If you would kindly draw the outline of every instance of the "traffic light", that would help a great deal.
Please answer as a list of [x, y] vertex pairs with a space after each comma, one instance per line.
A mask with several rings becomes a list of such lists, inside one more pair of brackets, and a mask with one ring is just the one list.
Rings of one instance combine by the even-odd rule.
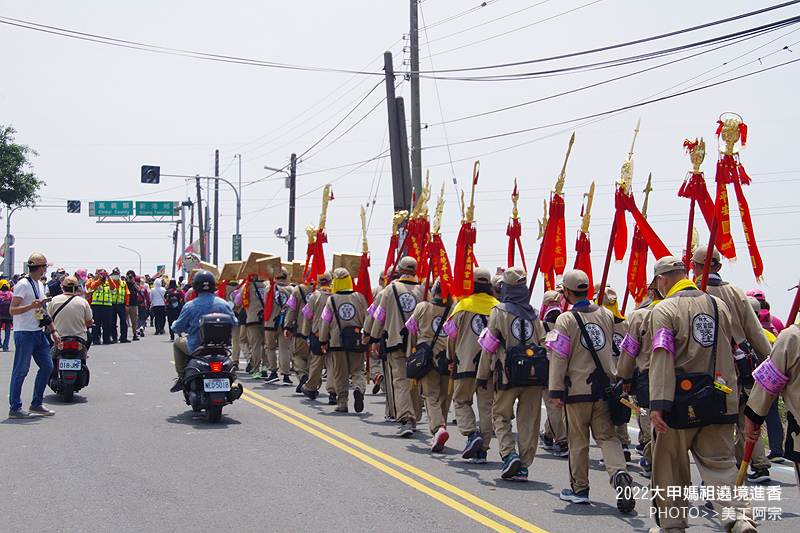
[[141, 182], [147, 184], [158, 184], [160, 181], [160, 166], [153, 166], [143, 165], [141, 168]]
[[68, 200], [67, 203], [67, 213], [80, 213], [81, 211], [81, 201], [77, 200]]

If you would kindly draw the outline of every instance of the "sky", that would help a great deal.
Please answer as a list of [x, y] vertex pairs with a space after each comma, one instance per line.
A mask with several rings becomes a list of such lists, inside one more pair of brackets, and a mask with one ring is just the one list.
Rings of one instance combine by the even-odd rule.
[[[327, 212], [328, 253], [361, 251], [360, 205], [367, 206], [368, 237], [375, 273], [385, 261], [393, 213], [382, 53], [392, 51], [398, 92], [409, 109], [409, 1], [212, 2], [208, 1], [25, 2], [0, 0], [0, 46], [6, 52], [0, 58], [0, 124], [16, 128], [16, 141], [37, 150], [32, 169], [44, 183], [36, 209], [18, 209], [11, 217], [11, 232], [16, 238], [16, 270], [36, 250], [67, 270], [121, 267], [148, 272], [172, 263], [172, 223], [99, 223], [87, 213], [90, 200], [172, 201], [196, 200], [195, 181], [184, 176], [213, 176], [215, 150], [219, 150], [221, 177], [242, 188], [242, 249], [285, 255], [287, 246], [273, 232], [288, 229], [288, 193], [282, 175], [263, 167], [286, 168], [292, 153], [299, 154], [297, 185], [297, 258], [303, 260], [307, 242], [303, 228], [319, 222], [323, 186], [331, 182], [334, 195]], [[635, 144], [633, 189], [640, 207], [648, 174], [654, 175], [647, 218], [671, 252], [679, 256], [685, 244], [689, 202], [676, 194], [691, 165], [682, 145], [685, 139], [705, 138], [708, 153], [703, 168], [713, 197], [717, 121], [725, 111], [740, 114], [749, 128], [748, 140], [739, 157], [754, 183], [744, 188], [765, 267], [762, 285], [778, 318], [787, 317], [798, 278], [797, 198], [799, 190], [796, 138], [800, 108], [796, 103], [800, 53], [800, 25], [793, 23], [754, 35], [691, 47], [686, 46], [798, 16], [799, 4], [664, 38], [592, 53], [580, 53], [682, 30], [779, 4], [774, 1], [637, 2], [632, 0], [460, 1], [427, 0], [420, 4], [422, 160], [432, 186], [431, 214], [443, 183], [445, 187], [442, 235], [452, 260], [461, 217], [458, 197], [464, 188], [468, 199], [474, 161], [481, 161], [475, 204], [477, 262], [491, 270], [506, 266], [507, 227], [515, 178], [521, 187], [519, 205], [527, 263], [533, 265], [539, 248], [537, 220], [561, 170], [570, 135], [577, 135], [566, 170], [565, 209], [569, 266], [574, 262], [573, 243], [581, 222], [582, 195], [596, 182], [590, 230], [594, 276], [600, 278], [613, 215], [613, 191], [639, 119], [642, 124]], [[746, 289], [756, 286], [736, 206], [731, 221], [739, 260], [724, 263], [722, 276]], [[220, 185], [219, 263], [230, 260], [236, 210], [232, 187]], [[609, 281], [622, 296], [628, 259], [610, 266]], [[160, 165], [162, 176], [159, 186], [140, 183], [141, 165]], [[66, 200], [82, 200], [81, 214], [67, 214]], [[695, 225], [702, 241], [708, 241], [708, 229], [698, 214]], [[475, 69], [520, 62], [516, 67]], [[538, 282], [534, 304], [543, 291]]]

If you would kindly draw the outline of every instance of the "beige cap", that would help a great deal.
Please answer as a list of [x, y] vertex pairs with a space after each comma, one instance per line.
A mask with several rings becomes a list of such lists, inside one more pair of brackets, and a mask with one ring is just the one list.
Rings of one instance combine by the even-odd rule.
[[48, 262], [44, 255], [40, 253], [34, 253], [30, 255], [30, 256], [27, 262], [27, 266], [31, 267], [52, 266], [52, 263]]
[[474, 282], [479, 283], [487, 284], [491, 282], [492, 277], [490, 271], [485, 268], [479, 267], [474, 269], [473, 274], [473, 278]]
[[654, 278], [660, 275], [679, 270], [685, 271], [686, 267], [682, 260], [674, 256], [665, 256], [657, 261], [654, 267]]
[[752, 296], [747, 296], [748, 300], [753, 310], [757, 316], [760, 314], [761, 309], [761, 305], [759, 301], [759, 300]]
[[281, 276], [280, 276], [276, 279], [280, 279], [287, 278], [289, 274], [289, 273], [287, 268], [282, 266], [281, 269]]
[[564, 276], [562, 283], [565, 288], [575, 292], [588, 291], [589, 285], [589, 280], [587, 274], [579, 269], [568, 271]]
[[503, 283], [507, 285], [521, 285], [526, 284], [526, 274], [525, 270], [520, 267], [514, 266], [506, 269], [503, 275]]
[[[707, 257], [707, 245], [702, 245], [697, 247], [692, 256], [692, 261], [699, 264], [704, 264]], [[712, 258], [712, 265], [721, 263], [721, 257], [719, 252], [715, 247], [713, 251]]]
[[65, 276], [61, 283], [62, 287], [78, 287], [79, 283], [78, 279], [74, 276]]
[[558, 292], [554, 290], [550, 290], [544, 292], [542, 304], [543, 307], [550, 306], [556, 306], [561, 303], [562, 295]]
[[350, 277], [350, 275], [349, 271], [345, 268], [336, 268], [333, 273], [333, 277], [336, 279], [343, 279], [349, 277]]
[[[613, 304], [617, 301], [618, 297], [616, 291], [611, 287], [607, 285], [605, 288], [603, 302], [604, 304], [609, 305]], [[594, 284], [594, 292], [596, 296], [600, 289], [600, 282]]]
[[331, 282], [332, 280], [332, 275], [330, 271], [326, 271], [323, 273], [318, 275], [317, 280], [320, 283], [327, 282]]
[[494, 288], [499, 290], [501, 284], [503, 280], [503, 276], [502, 274], [498, 274], [494, 276], [493, 275], [491, 282], [491, 283]]
[[406, 257], [401, 258], [398, 264], [397, 268], [403, 270], [412, 271], [416, 272], [417, 266], [417, 261], [413, 258], [409, 256], [404, 256]]

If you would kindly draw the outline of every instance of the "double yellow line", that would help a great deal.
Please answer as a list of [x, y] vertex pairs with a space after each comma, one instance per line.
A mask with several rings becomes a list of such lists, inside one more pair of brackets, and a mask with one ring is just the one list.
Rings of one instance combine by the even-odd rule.
[[398, 480], [439, 501], [489, 528], [499, 532], [513, 532], [514, 530], [463, 504], [453, 498], [410, 477], [406, 473], [411, 474], [470, 503], [476, 507], [532, 533], [547, 533], [546, 531], [479, 498], [406, 463], [364, 444], [353, 438], [281, 404], [260, 395], [246, 388], [242, 399], [267, 411], [297, 427], [323, 440], [345, 452], [386, 473]]

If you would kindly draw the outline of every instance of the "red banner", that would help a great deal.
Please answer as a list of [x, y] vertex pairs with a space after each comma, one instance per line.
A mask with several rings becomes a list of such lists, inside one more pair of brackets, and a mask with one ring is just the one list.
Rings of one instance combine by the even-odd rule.
[[370, 257], [369, 251], [365, 253], [362, 253], [360, 264], [359, 272], [356, 285], [355, 290], [363, 295], [366, 299], [369, 306], [373, 303], [371, 284], [369, 275]]
[[546, 277], [551, 273], [558, 275], [563, 275], [566, 264], [566, 255], [565, 234], [564, 203], [563, 196], [554, 194], [551, 194], [551, 199], [549, 211], [549, 217], [542, 245], [543, 246], [539, 268]]
[[473, 249], [476, 238], [476, 230], [472, 223], [462, 223], [457, 240], [454, 273], [454, 279], [452, 289], [455, 297], [467, 296], [473, 293], [473, 276], [474, 256]]
[[[690, 173], [688, 179], [684, 181], [678, 193], [678, 196], [695, 200], [701, 211], [706, 222], [707, 226], [710, 231], [714, 214], [714, 204], [707, 189], [706, 183], [702, 174]], [[718, 231], [716, 241], [716, 248], [726, 257], [731, 260], [735, 259], [735, 250], [732, 238], [728, 243], [724, 243], [722, 239], [726, 237], [722, 233]], [[731, 238], [729, 233], [726, 238]]]
[[388, 277], [392, 268], [394, 264], [397, 252], [399, 245], [399, 235], [392, 234], [391, 238], [384, 269], [384, 274]]
[[[620, 211], [629, 211], [632, 215], [647, 245], [658, 260], [662, 257], [671, 255], [670, 251], [666, 247], [636, 206], [632, 196], [625, 195], [621, 188], [617, 188], [615, 196], [615, 203], [618, 215]], [[618, 237], [620, 227], [618, 225]]]
[[748, 204], [741, 188], [741, 184], [737, 180], [734, 184], [738, 202], [744, 230], [754, 272], [757, 280], [760, 280], [763, 274], [763, 262], [758, 249], [753, 230], [751, 218]]
[[[615, 213], [615, 215], [617, 222], [617, 229], [614, 242], [614, 247], [615, 261], [620, 262], [624, 259], [625, 254], [627, 250], [627, 228], [625, 210], [618, 207]], [[616, 194], [618, 198], [620, 197], [627, 198], [627, 196], [618, 188]]]
[[522, 228], [519, 219], [510, 218], [507, 230], [507, 236], [509, 237], [508, 246], [508, 268], [514, 266], [515, 260], [515, 252], [518, 247], [519, 249], [520, 255], [523, 266], [527, 273], [527, 268], [523, 249], [521, 241], [521, 236]]
[[[308, 273], [305, 279], [308, 284], [316, 282], [318, 276], [324, 273], [326, 269], [323, 244], [327, 242], [327, 236], [324, 229], [319, 229], [314, 243], [309, 245], [309, 249], [311, 250], [311, 254], [307, 257], [306, 266]], [[311, 261], [311, 268], [308, 270], [309, 258]]]
[[648, 247], [637, 224], [635, 229], [631, 247], [627, 277], [627, 287], [634, 300], [637, 304], [641, 303], [647, 296], [647, 290], [648, 282], [646, 269], [647, 263]]
[[442, 298], [446, 300], [449, 294], [453, 293], [453, 285], [454, 281], [450, 263], [447, 255], [446, 250], [440, 235], [431, 235], [430, 252], [432, 275], [434, 280], [439, 277], [442, 294]]
[[591, 259], [591, 247], [589, 238], [587, 234], [579, 231], [577, 241], [576, 239], [575, 251], [577, 252], [575, 262], [573, 268], [583, 271], [587, 275], [589, 280], [588, 298], [590, 301], [594, 297], [593, 288], [594, 284], [593, 279]]

